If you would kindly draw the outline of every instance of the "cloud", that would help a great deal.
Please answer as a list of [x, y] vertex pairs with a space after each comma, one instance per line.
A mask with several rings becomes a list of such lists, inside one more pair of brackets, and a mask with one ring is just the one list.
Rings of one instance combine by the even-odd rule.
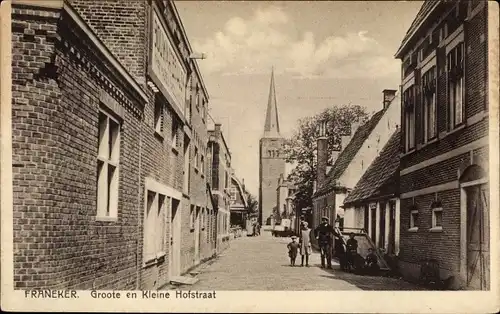
[[268, 73], [272, 65], [279, 71], [288, 72], [296, 78], [345, 78], [366, 77], [379, 78], [397, 74], [399, 70], [399, 62], [393, 58], [392, 52], [379, 43], [364, 30], [354, 33], [339, 34], [330, 36], [318, 41], [313, 33], [307, 30], [298, 36], [288, 30], [293, 29], [293, 22], [283, 10], [276, 6], [272, 6], [265, 8], [258, 8], [248, 17], [234, 16], [226, 22], [223, 29], [208, 38], [193, 40], [193, 46], [196, 51], [207, 53], [207, 59], [199, 64], [205, 73], [218, 73], [224, 75], [259, 74]]

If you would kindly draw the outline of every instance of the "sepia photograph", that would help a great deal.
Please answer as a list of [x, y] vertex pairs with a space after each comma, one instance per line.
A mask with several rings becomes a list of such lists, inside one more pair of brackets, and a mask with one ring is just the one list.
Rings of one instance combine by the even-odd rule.
[[[411, 311], [428, 312], [438, 309], [416, 299], [428, 296], [439, 306], [441, 292], [454, 300], [441, 312], [478, 311], [482, 306], [457, 307], [475, 299], [488, 311], [498, 309], [499, 166], [498, 55], [498, 4], [484, 0], [377, 1], [198, 1], [148, 0], [2, 0], [0, 8], [0, 39], [2, 271], [2, 309], [42, 310], [96, 309], [107, 301], [117, 310], [149, 309], [201, 311], [314, 311], [314, 304], [348, 293], [340, 302], [352, 311], [402, 312], [413, 301]], [[408, 291], [392, 309], [386, 309], [388, 297], [395, 298]], [[382, 305], [357, 304], [365, 294]], [[458, 291], [477, 294], [472, 298], [457, 296]], [[331, 305], [326, 311], [348, 311]], [[378, 300], [372, 292], [387, 292]]]

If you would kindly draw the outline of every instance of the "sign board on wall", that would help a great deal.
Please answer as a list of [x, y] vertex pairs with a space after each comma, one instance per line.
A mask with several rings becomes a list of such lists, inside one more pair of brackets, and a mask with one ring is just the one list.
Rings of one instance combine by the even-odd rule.
[[150, 56], [149, 73], [153, 80], [160, 90], [169, 101], [174, 103], [170, 104], [175, 107], [180, 114], [184, 115], [186, 91], [186, 72], [178, 55], [172, 46], [172, 42], [168, 34], [166, 27], [162, 22], [158, 12], [153, 10]]

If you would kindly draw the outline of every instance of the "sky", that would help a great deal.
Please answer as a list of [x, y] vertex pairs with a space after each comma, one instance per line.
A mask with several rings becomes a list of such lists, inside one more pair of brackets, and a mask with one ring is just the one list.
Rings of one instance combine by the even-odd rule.
[[197, 61], [209, 95], [209, 113], [222, 127], [231, 152], [231, 162], [238, 178], [243, 179], [248, 190], [258, 196], [259, 150], [259, 140], [262, 136], [270, 82], [271, 68], [274, 66], [276, 94], [279, 114], [281, 134], [285, 137], [291, 137], [298, 119], [313, 115], [330, 106], [349, 104], [358, 104], [365, 107], [370, 114], [382, 109], [382, 89], [398, 89], [400, 82], [400, 60], [395, 60], [394, 55], [423, 1], [402, 1], [398, 2], [380, 1], [254, 1], [176, 1], [177, 8], [193, 50], [206, 55], [206, 59]]

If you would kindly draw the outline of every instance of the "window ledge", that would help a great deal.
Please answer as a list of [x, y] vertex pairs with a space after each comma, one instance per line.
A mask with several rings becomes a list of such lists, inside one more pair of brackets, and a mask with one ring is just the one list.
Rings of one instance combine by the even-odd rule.
[[154, 256], [149, 256], [145, 258], [143, 262], [143, 268], [145, 268], [156, 264], [157, 262], [157, 258]]
[[173, 145], [171, 145], [171, 149], [174, 154], [178, 155], [179, 154], [179, 150]]
[[447, 132], [446, 133], [443, 137], [443, 138], [448, 136], [465, 128], [466, 125], [464, 124], [463, 124], [459, 125], [460, 126], [454, 128], [454, 129]]
[[96, 216], [96, 221], [111, 222], [116, 222], [118, 221], [118, 217], [102, 216]]
[[430, 229], [429, 228], [429, 232], [438, 233], [438, 232], [442, 232], [443, 230], [441, 226], [439, 227], [434, 227]]
[[413, 227], [411, 228], [410, 228], [406, 231], [411, 232], [417, 232], [418, 231], [418, 227]]
[[438, 137], [436, 137], [432, 139], [427, 141], [426, 143], [422, 144], [421, 149], [425, 147], [433, 144], [437, 142], [438, 141]]
[[415, 151], [416, 153], [416, 148], [412, 148], [412, 149], [406, 152], [400, 154], [400, 157], [405, 157], [414, 153]]
[[156, 129], [155, 131], [155, 137], [156, 137], [161, 140], [163, 141], [164, 140], [164, 136], [160, 131], [159, 133]]

